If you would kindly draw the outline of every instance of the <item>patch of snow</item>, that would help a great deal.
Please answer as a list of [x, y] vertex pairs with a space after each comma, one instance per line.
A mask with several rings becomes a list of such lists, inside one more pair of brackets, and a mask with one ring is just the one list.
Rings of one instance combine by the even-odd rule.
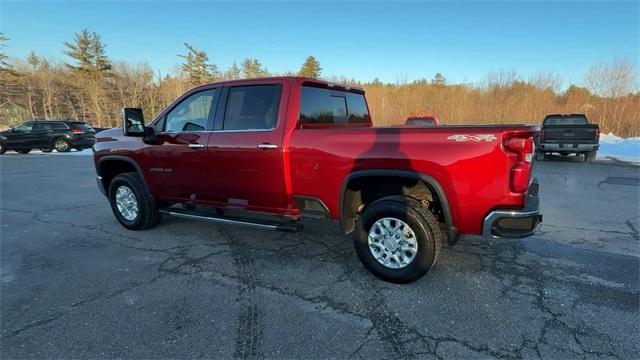
[[80, 151], [72, 150], [69, 152], [58, 152], [54, 150], [49, 153], [44, 153], [39, 150], [33, 150], [27, 154], [20, 154], [14, 151], [8, 151], [1, 156], [26, 156], [35, 155], [54, 156], [58, 155], [63, 156], [92, 156], [94, 151], [90, 148]]
[[600, 144], [597, 156], [598, 159], [614, 158], [623, 161], [640, 162], [640, 137], [624, 138], [619, 137], [610, 133], [608, 134], [601, 134], [600, 139]]

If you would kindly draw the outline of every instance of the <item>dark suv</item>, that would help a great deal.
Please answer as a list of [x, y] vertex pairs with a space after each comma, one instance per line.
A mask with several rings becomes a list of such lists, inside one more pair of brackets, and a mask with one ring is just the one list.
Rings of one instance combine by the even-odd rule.
[[70, 121], [63, 121], [45, 120], [41, 121], [28, 121], [15, 128], [0, 132], [0, 154], [2, 154], [7, 150], [14, 150], [25, 155], [33, 149], [39, 149], [44, 152], [50, 152], [54, 149], [60, 152], [67, 152], [74, 148], [79, 151], [93, 146], [96, 140], [95, 136], [96, 132], [93, 128], [82, 122]]

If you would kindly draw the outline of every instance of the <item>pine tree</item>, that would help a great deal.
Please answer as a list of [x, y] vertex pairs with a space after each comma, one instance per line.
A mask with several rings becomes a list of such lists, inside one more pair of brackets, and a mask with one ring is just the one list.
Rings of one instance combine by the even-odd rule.
[[88, 75], [99, 77], [108, 73], [111, 69], [111, 63], [105, 53], [105, 49], [106, 45], [102, 43], [100, 35], [87, 29], [83, 29], [80, 33], [76, 33], [75, 38], [73, 43], [67, 42], [63, 42], [67, 49], [64, 53], [76, 61], [76, 64], [67, 64], [67, 66], [75, 71]]
[[308, 56], [305, 61], [298, 73], [299, 77], [300, 76], [315, 78], [319, 78], [321, 74], [322, 69], [319, 63], [314, 56]]
[[269, 75], [266, 69], [263, 69], [261, 63], [256, 59], [245, 58], [241, 63], [242, 71], [244, 78], [252, 78], [265, 77]]
[[90, 113], [83, 112], [82, 116], [83, 120], [88, 120], [98, 127], [102, 127], [102, 122], [105, 118], [107, 98], [106, 93], [108, 85], [105, 80], [107, 76], [111, 75], [112, 65], [105, 53], [105, 49], [106, 45], [102, 43], [100, 35], [87, 29], [84, 29], [75, 34], [75, 38], [73, 42], [64, 42], [66, 49], [65, 54], [75, 60], [75, 64], [67, 64], [65, 65], [78, 75], [74, 84], [79, 90], [81, 95], [80, 98], [81, 107], [89, 111]]
[[6, 70], [9, 68], [9, 64], [6, 61], [8, 57], [5, 53], [3, 49], [6, 47], [5, 42], [5, 41], [10, 40], [4, 35], [5, 34], [0, 32], [0, 71], [2, 70]]
[[40, 64], [41, 60], [35, 53], [34, 51], [30, 51], [30, 52], [27, 57], [27, 62], [35, 69], [37, 69]]
[[190, 44], [185, 42], [184, 44], [188, 51], [186, 55], [178, 55], [186, 61], [180, 66], [180, 70], [187, 75], [191, 84], [196, 85], [208, 82], [218, 77], [217, 67], [213, 64], [209, 64], [209, 59], [207, 54], [205, 51], [199, 50]]
[[445, 85], [446, 85], [446, 78], [440, 73], [436, 73], [431, 81], [431, 83], [432, 85], [441, 87]]
[[242, 76], [242, 72], [238, 65], [234, 62], [232, 66], [225, 72], [225, 74], [224, 78], [227, 80], [233, 80], [240, 79]]

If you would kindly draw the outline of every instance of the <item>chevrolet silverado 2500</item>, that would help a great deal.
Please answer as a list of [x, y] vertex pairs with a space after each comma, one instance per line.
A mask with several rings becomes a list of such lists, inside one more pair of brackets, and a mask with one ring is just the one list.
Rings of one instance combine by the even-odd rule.
[[123, 108], [123, 128], [104, 131], [98, 134], [94, 158], [99, 187], [108, 198], [116, 218], [126, 228], [136, 230], [154, 227], [161, 214], [247, 225], [276, 230], [298, 230], [300, 217], [338, 219], [345, 233], [353, 233], [356, 251], [363, 264], [375, 275], [387, 281], [408, 282], [418, 279], [434, 265], [443, 239], [453, 243], [459, 234], [474, 234], [489, 237], [523, 237], [532, 234], [541, 218], [538, 203], [538, 184], [531, 176], [533, 140], [538, 127], [525, 125], [373, 128], [363, 89], [298, 77], [283, 77], [213, 83], [194, 88], [176, 100], [145, 127], [141, 109]]

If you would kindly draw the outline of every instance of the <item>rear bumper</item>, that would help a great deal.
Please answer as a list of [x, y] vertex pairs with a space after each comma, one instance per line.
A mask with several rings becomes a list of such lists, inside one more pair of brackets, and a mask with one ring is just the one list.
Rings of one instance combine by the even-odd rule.
[[485, 218], [483, 225], [483, 230], [482, 235], [486, 238], [520, 238], [532, 235], [536, 230], [539, 223], [542, 222], [542, 214], [539, 208], [539, 196], [538, 198], [539, 183], [535, 177], [531, 183], [527, 192], [525, 207], [519, 210], [508, 209], [491, 211]]
[[585, 144], [563, 143], [540, 143], [537, 150], [539, 152], [543, 151], [548, 152], [589, 152], [598, 150], [599, 144]]
[[72, 138], [71, 137], [70, 142], [73, 147], [83, 147], [87, 148], [91, 147], [96, 143], [96, 139], [94, 138]]

